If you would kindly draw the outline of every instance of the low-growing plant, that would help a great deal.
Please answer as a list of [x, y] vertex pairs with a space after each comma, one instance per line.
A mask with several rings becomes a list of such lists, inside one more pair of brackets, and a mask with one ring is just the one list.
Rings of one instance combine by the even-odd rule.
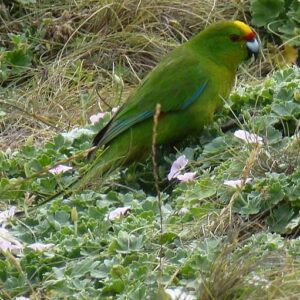
[[[178, 153], [160, 155], [159, 168], [162, 206], [163, 230], [161, 234], [160, 211], [155, 192], [151, 164], [132, 166], [121, 173], [117, 171], [104, 178], [97, 179], [91, 187], [65, 198], [59, 197], [46, 205], [36, 207], [21, 219], [6, 219], [6, 226], [12, 236], [10, 245], [23, 252], [20, 258], [12, 260], [11, 254], [4, 252], [0, 277], [3, 292], [2, 296], [32, 295], [36, 297], [79, 299], [91, 298], [108, 299], [137, 299], [145, 297], [158, 298], [158, 286], [168, 290], [180, 286], [181, 292], [207, 299], [222, 297], [226, 299], [252, 299], [256, 297], [278, 296], [277, 281], [287, 275], [280, 288], [289, 296], [300, 289], [292, 284], [297, 272], [289, 272], [288, 265], [298, 265], [298, 239], [285, 240], [280, 234], [290, 235], [297, 234], [299, 226], [300, 175], [299, 171], [299, 125], [300, 107], [298, 91], [300, 81], [299, 68], [290, 68], [275, 73], [257, 86], [240, 86], [225, 105], [225, 109], [216, 123], [205, 131], [198, 142], [192, 141], [178, 149]], [[40, 198], [47, 197], [71, 182], [84, 167], [83, 152], [88, 149], [91, 136], [109, 120], [108, 112], [95, 124], [58, 135], [42, 147], [37, 148], [27, 143], [16, 152], [2, 151], [0, 156], [1, 176], [0, 193], [3, 204], [26, 208], [38, 204]], [[170, 181], [166, 178], [172, 163], [180, 155], [184, 155], [188, 163], [186, 167], [197, 173], [189, 182], [178, 182], [180, 177]], [[219, 125], [235, 115], [236, 121], [244, 119], [239, 126], [253, 133], [242, 140], [241, 136], [231, 131], [221, 133]], [[36, 251], [34, 242], [42, 242], [45, 248]], [[124, 206], [124, 215], [113, 210]], [[278, 269], [285, 269], [285, 273], [278, 273]]]
[[5, 81], [9, 78], [15, 76], [26, 73], [31, 66], [32, 56], [29, 43], [25, 35], [21, 34], [20, 35], [16, 34], [9, 34], [11, 45], [9, 49], [4, 48], [0, 48], [0, 82]]
[[[201, 1], [130, 1], [63, 0], [56, 6], [52, 0], [4, 0], [0, 8], [0, 32], [4, 47], [0, 50], [3, 85], [0, 89], [0, 257], [0, 299], [14, 299], [21, 296], [36, 299], [171, 299], [178, 297], [189, 299], [274, 299], [291, 298], [300, 293], [299, 276], [299, 240], [300, 160], [299, 155], [300, 81], [299, 68], [294, 67], [274, 72], [268, 57], [262, 56], [260, 61], [241, 69], [235, 90], [214, 123], [195, 139], [184, 141], [173, 148], [156, 148], [156, 158], [158, 179], [154, 181], [152, 159], [110, 173], [101, 178], [96, 178], [83, 189], [42, 204], [44, 200], [66, 187], [89, 167], [85, 158], [93, 135], [109, 121], [112, 108], [122, 102], [134, 87], [165, 53], [210, 23], [222, 19], [247, 19], [250, 5], [254, 24], [265, 29], [262, 40], [270, 40], [270, 33], [280, 36], [280, 42], [297, 46], [298, 11], [296, 1]], [[176, 175], [169, 174], [174, 161], [184, 162]], [[15, 215], [15, 211], [24, 211], [23, 215]], [[157, 199], [157, 183], [161, 201]], [[270, 72], [262, 81], [260, 77]]]
[[264, 27], [269, 33], [273, 34], [278, 35], [283, 42], [288, 44], [292, 46], [300, 46], [300, 6], [298, 0], [250, 0], [250, 9], [252, 17], [252, 21], [253, 25], [260, 27]]

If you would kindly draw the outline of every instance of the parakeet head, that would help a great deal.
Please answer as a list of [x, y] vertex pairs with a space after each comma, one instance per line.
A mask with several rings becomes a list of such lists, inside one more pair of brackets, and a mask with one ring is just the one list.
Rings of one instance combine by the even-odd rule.
[[246, 42], [246, 45], [248, 53], [248, 57], [251, 57], [253, 54], [256, 58], [257, 57], [259, 50], [260, 46], [255, 33], [249, 26], [244, 23], [240, 21], [235, 21], [233, 22], [236, 27], [241, 30], [241, 31], [240, 35], [238, 35], [232, 34], [230, 37], [231, 41], [236, 42], [240, 41], [241, 43]]
[[236, 67], [244, 60], [252, 56], [257, 56], [260, 48], [260, 45], [256, 37], [256, 33], [246, 24], [240, 21], [222, 21], [209, 26], [201, 32], [193, 39], [191, 41], [200, 51], [205, 53], [212, 58], [218, 63], [234, 67]]

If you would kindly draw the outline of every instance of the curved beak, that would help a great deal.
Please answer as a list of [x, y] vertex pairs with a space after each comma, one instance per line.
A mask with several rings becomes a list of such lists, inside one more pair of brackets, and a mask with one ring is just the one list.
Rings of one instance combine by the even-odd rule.
[[247, 41], [246, 45], [248, 50], [248, 54], [249, 58], [253, 56], [256, 58], [257, 58], [260, 48], [260, 44], [256, 38], [254, 38], [252, 39], [248, 41]]

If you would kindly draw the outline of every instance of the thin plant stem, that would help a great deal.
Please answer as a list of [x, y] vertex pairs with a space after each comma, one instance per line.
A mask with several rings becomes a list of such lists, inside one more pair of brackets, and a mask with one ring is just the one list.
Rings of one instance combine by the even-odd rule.
[[[153, 122], [152, 144], [152, 156], [153, 170], [153, 174], [155, 182], [155, 186], [158, 202], [160, 218], [160, 233], [162, 236], [163, 230], [163, 222], [162, 207], [161, 194], [159, 184], [158, 165], [156, 159], [156, 154], [157, 134], [157, 129], [159, 120], [159, 116], [161, 111], [161, 105], [158, 103], [156, 106]], [[160, 240], [159, 268], [160, 274], [160, 278], [162, 274], [163, 265], [162, 267], [162, 255], [163, 249], [161, 239]]]

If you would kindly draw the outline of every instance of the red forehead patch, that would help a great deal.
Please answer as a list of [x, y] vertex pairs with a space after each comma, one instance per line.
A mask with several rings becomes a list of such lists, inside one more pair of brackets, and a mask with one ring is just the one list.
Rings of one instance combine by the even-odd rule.
[[248, 33], [245, 37], [246, 40], [249, 41], [253, 40], [255, 38], [256, 34], [252, 31], [253, 32]]

